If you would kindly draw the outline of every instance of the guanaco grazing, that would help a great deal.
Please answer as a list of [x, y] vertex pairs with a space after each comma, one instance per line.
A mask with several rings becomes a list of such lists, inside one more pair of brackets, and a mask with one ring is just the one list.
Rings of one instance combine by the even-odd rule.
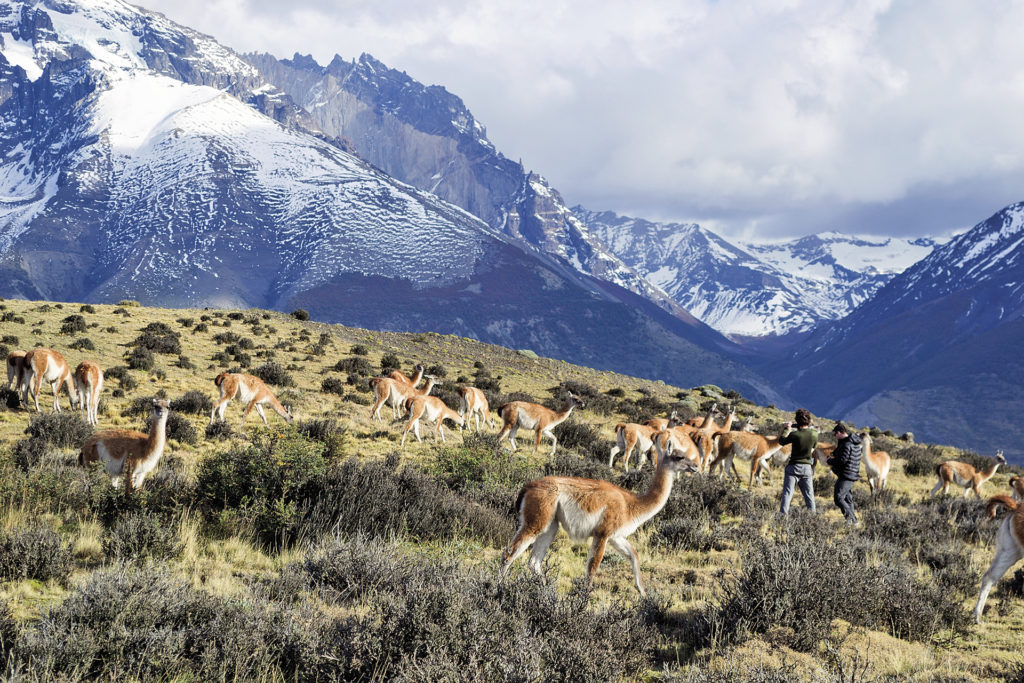
[[605, 481], [581, 478], [549, 476], [527, 483], [519, 493], [516, 503], [519, 520], [518, 530], [502, 553], [500, 571], [502, 577], [506, 576], [511, 563], [533, 544], [529, 565], [536, 574], [541, 575], [543, 560], [560, 525], [575, 542], [593, 538], [587, 562], [587, 581], [591, 585], [608, 544], [631, 562], [637, 590], [644, 596], [637, 555], [627, 540], [629, 535], [663, 509], [668, 499], [676, 471], [695, 471], [695, 464], [680, 455], [668, 455], [660, 461], [650, 488], [644, 495], [638, 495]]
[[33, 398], [36, 411], [39, 411], [38, 395], [43, 381], [50, 384], [54, 395], [53, 406], [54, 412], [61, 412], [58, 396], [60, 388], [64, 387], [67, 391], [72, 409], [79, 399], [73, 383], [71, 371], [63, 356], [53, 349], [37, 348], [27, 352], [25, 358], [25, 372], [23, 384], [23, 402], [27, 404], [29, 393]]
[[294, 418], [289, 407], [283, 406], [274, 394], [261, 379], [252, 375], [241, 373], [232, 373], [222, 372], [214, 380], [215, 385], [220, 389], [220, 398], [214, 405], [211, 411], [210, 424], [214, 423], [215, 417], [223, 421], [226, 405], [237, 396], [246, 406], [242, 419], [242, 425], [254, 407], [266, 426], [269, 424], [261, 404], [267, 403], [288, 423], [292, 423]]
[[556, 411], [535, 403], [523, 401], [515, 401], [499, 406], [497, 413], [502, 417], [503, 427], [498, 437], [499, 444], [507, 433], [513, 452], [516, 448], [515, 436], [519, 428], [532, 429], [535, 433], [535, 453], [539, 450], [540, 439], [542, 434], [547, 436], [551, 439], [552, 445], [551, 456], [555, 453], [557, 440], [552, 431], [558, 425], [567, 419], [575, 407], [584, 407], [584, 402], [570, 392], [567, 392], [567, 398], [560, 410]]
[[449, 419], [461, 428], [466, 425], [464, 418], [459, 414], [449, 408], [440, 398], [432, 396], [417, 396], [407, 399], [406, 409], [410, 419], [403, 432], [401, 443], [402, 448], [410, 430], [414, 431], [417, 441], [421, 441], [419, 430], [419, 422], [421, 418], [434, 423], [434, 437], [436, 442], [439, 432], [442, 443], [446, 443], [443, 425], [444, 419]]
[[998, 467], [1006, 462], [1002, 451], [998, 451], [989, 467], [981, 471], [966, 463], [953, 460], [944, 462], [936, 467], [936, 473], [938, 477], [938, 482], [931, 492], [932, 497], [941, 491], [944, 496], [948, 491], [949, 487], [954, 483], [964, 488], [964, 495], [965, 499], [972, 490], [980, 500], [980, 486], [993, 477]]
[[87, 360], [81, 362], [77, 367], [73, 376], [74, 385], [80, 400], [80, 406], [88, 423], [94, 425], [98, 424], [98, 407], [103, 384], [103, 372], [97, 363]]
[[489, 408], [488, 400], [482, 390], [475, 387], [463, 386], [460, 390], [460, 406], [458, 414], [468, 421], [471, 418], [475, 419], [476, 430], [479, 434], [481, 418], [486, 426], [493, 428], [495, 424]]
[[107, 430], [96, 433], [89, 438], [82, 447], [79, 457], [79, 464], [85, 466], [95, 462], [101, 463], [112, 478], [112, 482], [115, 487], [120, 486], [122, 477], [126, 477], [126, 488], [128, 492], [140, 488], [146, 476], [155, 469], [165, 449], [166, 441], [166, 425], [169, 412], [169, 402], [164, 399], [153, 399], [153, 417], [149, 434], [128, 430]]
[[975, 623], [980, 623], [982, 614], [987, 597], [992, 588], [1009, 569], [1024, 557], [1024, 505], [1006, 495], [996, 495], [989, 499], [986, 508], [990, 518], [994, 518], [1001, 506], [1012, 512], [1001, 523], [997, 536], [995, 555], [990, 566], [983, 576], [978, 600], [974, 612]]

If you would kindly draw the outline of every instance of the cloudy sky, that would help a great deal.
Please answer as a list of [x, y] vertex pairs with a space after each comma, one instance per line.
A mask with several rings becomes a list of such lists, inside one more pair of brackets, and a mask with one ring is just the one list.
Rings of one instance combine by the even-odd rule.
[[571, 204], [659, 220], [697, 220], [728, 235], [749, 238], [797, 235], [824, 230], [893, 235], [941, 234], [971, 226], [1007, 204], [1024, 199], [1024, 0], [839, 1], [835, 0], [730, 1], [682, 0], [618, 2], [539, 0], [433, 0], [133, 0], [244, 51], [266, 51], [281, 57], [308, 52], [324, 64], [336, 53], [349, 60], [365, 52], [425, 83], [442, 85], [463, 99], [501, 152], [546, 176]]

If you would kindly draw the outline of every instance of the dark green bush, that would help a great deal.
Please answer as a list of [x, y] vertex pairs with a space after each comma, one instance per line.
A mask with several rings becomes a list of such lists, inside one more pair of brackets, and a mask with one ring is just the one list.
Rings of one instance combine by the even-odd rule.
[[341, 359], [333, 366], [333, 370], [344, 373], [354, 373], [363, 376], [371, 376], [374, 372], [372, 364], [365, 357], [356, 356], [348, 358]]
[[6, 334], [0, 337], [0, 342], [14, 346], [19, 346], [19, 338], [15, 335]]
[[67, 335], [74, 334], [86, 331], [87, 327], [84, 317], [78, 314], [74, 314], [66, 317], [62, 320], [62, 324], [60, 330], [60, 334]]
[[32, 417], [25, 431], [31, 438], [41, 441], [49, 446], [61, 449], [79, 447], [92, 433], [93, 429], [89, 424], [82, 420], [78, 412], [63, 412], [59, 413], [38, 414]]
[[275, 362], [268, 362], [253, 370], [253, 375], [270, 384], [281, 387], [289, 387], [294, 386], [294, 381], [291, 375], [279, 364]]
[[208, 440], [223, 440], [230, 439], [234, 434], [230, 425], [225, 420], [219, 420], [208, 424], [205, 429], [205, 438]]
[[401, 360], [393, 353], [388, 353], [383, 355], [380, 364], [381, 372], [386, 374], [392, 370], [401, 368]]
[[368, 355], [369, 351], [368, 347], [363, 344], [355, 344], [350, 348], [350, 353], [357, 356], [364, 356]]
[[95, 350], [95, 346], [91, 339], [83, 337], [76, 340], [69, 345], [69, 348], [80, 350], [89, 350], [87, 351]]
[[201, 391], [195, 390], [190, 390], [177, 399], [171, 401], [170, 408], [175, 411], [195, 415], [209, 415], [213, 406], [211, 399]]
[[345, 382], [335, 377], [329, 377], [322, 380], [321, 387], [322, 391], [326, 393], [330, 393], [342, 396], [345, 394]]
[[293, 311], [291, 314], [294, 318], [301, 321], [305, 321], [309, 320], [309, 313], [305, 310], [300, 308]]
[[155, 364], [155, 358], [152, 351], [143, 347], [135, 347], [126, 357], [127, 368], [147, 371], [152, 370]]
[[128, 345], [158, 353], [172, 355], [181, 355], [181, 350], [180, 340], [177, 333], [167, 334], [157, 334], [146, 330]]

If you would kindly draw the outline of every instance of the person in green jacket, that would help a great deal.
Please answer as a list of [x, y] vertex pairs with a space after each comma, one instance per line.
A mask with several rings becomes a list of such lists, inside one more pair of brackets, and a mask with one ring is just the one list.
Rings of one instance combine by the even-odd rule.
[[783, 425], [783, 429], [779, 442], [782, 445], [792, 444], [792, 453], [789, 463], [786, 467], [779, 512], [780, 517], [788, 514], [795, 486], [799, 486], [807, 508], [812, 512], [816, 512], [813, 485], [813, 452], [817, 445], [819, 437], [818, 431], [811, 427], [811, 416], [808, 410], [800, 409], [795, 412], [796, 430], [793, 429], [793, 424], [788, 422]]

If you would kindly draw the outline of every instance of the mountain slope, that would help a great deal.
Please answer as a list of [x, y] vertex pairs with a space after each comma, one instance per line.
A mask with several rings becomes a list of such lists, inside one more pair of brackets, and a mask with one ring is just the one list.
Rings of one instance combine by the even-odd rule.
[[232, 305], [286, 309], [302, 304], [325, 320], [392, 329], [452, 332], [649, 377], [689, 383], [715, 382], [767, 400], [780, 400], [755, 374], [720, 355], [733, 345], [702, 323], [639, 307], [629, 292], [582, 275], [555, 258], [516, 242], [459, 208], [398, 181], [340, 148], [300, 108], [229, 50], [160, 16], [115, 0], [83, 0], [77, 3], [8, 2], [0, 16], [0, 95], [0, 211], [0, 295], [57, 300], [114, 301], [126, 297], [167, 305]]
[[[777, 377], [797, 398], [817, 410], [846, 415], [855, 420], [883, 422], [930, 439], [940, 434], [959, 435], [958, 439], [988, 450], [1002, 448], [1019, 457], [1024, 453], [1024, 428], [1015, 426], [1021, 403], [1018, 392], [1024, 369], [1018, 348], [1022, 337], [1021, 317], [1024, 312], [1024, 203], [1011, 205], [957, 237], [891, 281], [871, 299], [842, 320], [816, 334], [792, 363], [775, 363], [765, 371]], [[992, 430], [991, 424], [1002, 424], [1006, 429]]]

